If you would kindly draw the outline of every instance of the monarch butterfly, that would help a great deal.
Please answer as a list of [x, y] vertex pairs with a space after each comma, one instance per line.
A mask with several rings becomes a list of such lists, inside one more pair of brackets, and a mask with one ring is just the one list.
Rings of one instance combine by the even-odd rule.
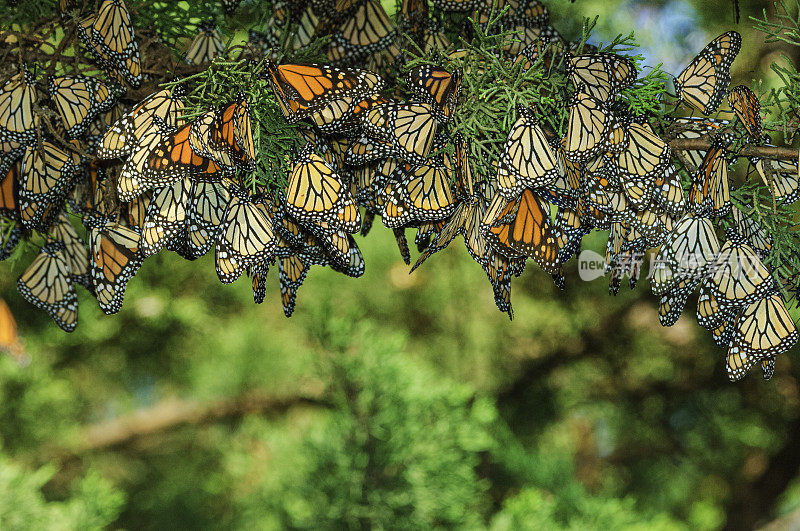
[[[489, 280], [493, 290], [495, 304], [499, 310], [508, 314], [511, 320], [513, 317], [513, 310], [511, 302], [511, 286], [510, 284], [512, 276], [517, 277], [522, 273], [525, 263], [525, 259], [513, 259], [492, 251], [489, 246], [483, 245], [484, 254], [480, 256], [473, 254], [473, 258], [481, 265]], [[476, 217], [481, 215], [479, 211]], [[478, 239], [472, 240], [477, 243]]]
[[630, 228], [623, 248], [622, 261], [618, 261], [616, 280], [613, 271], [609, 284], [609, 288], [613, 295], [617, 294], [621, 284], [621, 280], [624, 275], [628, 275], [630, 289], [634, 289], [638, 282], [641, 272], [646, 249], [646, 245], [641, 243], [641, 239], [637, 236], [635, 228]]
[[122, 62], [134, 54], [138, 54], [138, 47], [134, 34], [134, 30], [129, 13], [123, 0], [103, 0], [92, 27], [92, 40], [102, 47], [107, 56], [118, 62]]
[[218, 183], [208, 182], [195, 182], [191, 192], [191, 199], [188, 209], [186, 243], [188, 253], [195, 258], [202, 256], [208, 252], [216, 239], [217, 234], [230, 199], [227, 182], [223, 181]]
[[479, 263], [486, 273], [492, 285], [496, 304], [499, 309], [507, 313], [512, 317], [513, 313], [510, 300], [510, 275], [519, 276], [524, 266], [524, 258], [518, 259], [508, 258], [490, 248], [480, 228], [481, 221], [485, 215], [485, 210], [481, 204], [482, 198], [475, 196], [459, 203], [452, 217], [436, 236], [411, 269], [412, 272], [433, 254], [445, 248], [460, 233], [463, 237], [468, 251], [475, 261]]
[[712, 338], [717, 346], [725, 349], [729, 349], [731, 340], [738, 315], [737, 312], [733, 312], [731, 316], [724, 321], [717, 327], [712, 330]]
[[98, 115], [111, 109], [119, 94], [119, 89], [110, 87], [98, 80], [83, 76], [49, 77], [49, 92], [64, 126], [69, 137], [74, 138], [82, 135], [90, 123]]
[[[356, 123], [352, 126], [355, 128], [360, 128], [360, 124], [358, 119], [361, 114], [378, 105], [381, 105], [392, 101], [388, 98], [378, 94], [374, 94], [357, 103], [357, 104], [352, 107], [352, 121]], [[315, 124], [319, 127], [318, 123]]]
[[733, 381], [740, 380], [755, 363], [766, 358], [772, 358], [790, 349], [798, 341], [798, 332], [782, 298], [779, 293], [775, 293], [748, 306], [741, 314], [736, 323], [727, 356], [726, 365], [729, 378]]
[[80, 166], [75, 186], [68, 195], [68, 204], [72, 211], [82, 216], [86, 215], [93, 207], [94, 192], [98, 181], [105, 178], [106, 168], [100, 165], [98, 159], [94, 159]]
[[524, 258], [510, 258], [497, 252], [489, 245], [481, 229], [481, 222], [485, 217], [484, 198], [478, 193], [467, 157], [468, 147], [460, 134], [454, 140], [455, 146], [455, 177], [457, 189], [461, 190], [460, 196], [464, 198], [457, 206], [450, 220], [437, 232], [438, 227], [434, 227], [435, 236], [411, 269], [412, 272], [433, 254], [445, 248], [460, 233], [463, 237], [468, 251], [474, 260], [480, 264], [492, 284], [496, 304], [498, 308], [512, 316], [512, 309], [510, 299], [510, 276], [520, 276], [526, 262]]
[[110, 110], [100, 115], [96, 119], [89, 123], [85, 137], [86, 141], [86, 152], [95, 153], [97, 148], [101, 141], [105, 133], [122, 115], [124, 108], [120, 103], [116, 103]]
[[632, 276], [632, 270], [633, 260], [632, 256], [624, 252], [623, 245], [629, 231], [629, 227], [625, 224], [619, 221], [612, 221], [610, 224], [610, 229], [606, 247], [605, 258], [605, 273], [610, 274], [609, 283], [609, 294], [616, 295], [619, 290], [623, 276], [627, 273]]
[[432, 159], [428, 164], [414, 166], [406, 164], [396, 169], [402, 176], [396, 188], [411, 215], [417, 221], [436, 221], [450, 216], [455, 208], [455, 203], [450, 186], [450, 176], [445, 165]]
[[267, 30], [263, 32], [257, 31], [251, 28], [248, 33], [248, 42], [261, 51], [263, 55], [273, 61], [278, 60], [279, 56], [279, 50], [281, 49], [282, 43], [277, 25], [274, 20], [267, 23]]
[[401, 186], [400, 182], [393, 180], [386, 183], [383, 189], [378, 194], [382, 207], [380, 213], [383, 224], [388, 228], [396, 229], [411, 225], [415, 221], [410, 209], [406, 204], [405, 200], [400, 190]]
[[[201, 159], [188, 157], [189, 151], [184, 151], [187, 156], [187, 160], [200, 164], [193, 167], [189, 164], [188, 173], [195, 175], [195, 179], [212, 180], [219, 180], [239, 167], [246, 165], [246, 161], [241, 158], [235, 162], [231, 156], [232, 148], [225, 147], [217, 141], [212, 140], [212, 134], [220, 139], [220, 133], [216, 132], [219, 116], [218, 109], [212, 109], [196, 118], [184, 132], [188, 132], [188, 148]], [[216, 164], [207, 164], [204, 159], [209, 159]], [[245, 153], [240, 150], [237, 155], [242, 158]], [[229, 128], [225, 134], [232, 133]], [[185, 145], [180, 148], [184, 150]], [[180, 168], [176, 168], [180, 173]]]
[[359, 121], [355, 118], [354, 111], [357, 107], [353, 106], [349, 98], [344, 98], [339, 100], [335, 100], [329, 103], [308, 118], [316, 127], [319, 131], [329, 135], [335, 134], [347, 136], [357, 132], [360, 128]]
[[685, 210], [685, 198], [679, 172], [675, 166], [670, 164], [661, 176], [656, 179], [657, 192], [654, 196], [654, 204], [665, 211], [671, 218], [678, 219], [682, 216]]
[[299, 18], [298, 26], [295, 35], [292, 37], [291, 44], [293, 50], [299, 50], [311, 44], [315, 36], [323, 21], [316, 15], [317, 10], [312, 5], [308, 3]]
[[[374, 223], [376, 215], [370, 208], [365, 208], [365, 213], [362, 219], [362, 225], [361, 229], [359, 233], [362, 237], [366, 237], [369, 233]], [[358, 205], [361, 203], [357, 201]]]
[[667, 237], [656, 258], [651, 277], [651, 289], [654, 295], [662, 295], [668, 290], [679, 283], [685, 277], [701, 278], [705, 273], [709, 263], [713, 262], [719, 250], [720, 246], [713, 225], [710, 220], [693, 213], [686, 213], [682, 219], [678, 221]]
[[78, 182], [73, 192], [70, 204], [74, 212], [79, 213], [85, 226], [93, 226], [111, 221], [117, 218], [113, 208], [108, 208], [107, 190], [112, 186], [111, 179], [106, 179], [106, 168], [100, 166], [97, 160], [92, 160], [82, 170], [79, 176]]
[[577, 192], [580, 187], [583, 180], [583, 175], [586, 168], [582, 163], [571, 161], [568, 157], [565, 148], [567, 138], [563, 137], [561, 139], [555, 138], [549, 144], [556, 154], [558, 166], [558, 172], [560, 176], [564, 176], [568, 188]]
[[399, 47], [399, 39], [393, 39], [388, 43], [386, 47], [369, 55], [364, 61], [365, 67], [369, 70], [375, 72], [387, 77], [392, 76], [395, 71], [400, 68], [400, 64], [404, 58]]
[[[546, 7], [537, 0], [499, 0], [488, 2], [482, 2], [476, 7], [477, 13], [473, 16], [484, 31], [488, 30], [489, 21], [500, 14], [498, 22], [499, 29], [506, 29], [510, 26], [519, 25], [539, 29], [549, 24], [549, 13]], [[461, 3], [459, 0], [455, 3]]]
[[407, 73], [406, 80], [413, 97], [431, 105], [434, 110], [434, 116], [440, 121], [444, 123], [450, 118], [461, 94], [463, 76], [461, 68], [456, 68], [452, 74], [445, 69], [424, 65], [411, 70]]
[[762, 298], [773, 288], [772, 275], [758, 257], [753, 249], [737, 234], [729, 229], [726, 233], [728, 240], [723, 244], [714, 260], [708, 264], [712, 275], [708, 281], [713, 285], [709, 287], [719, 305], [724, 308], [745, 306], [753, 303]]
[[[642, 258], [636, 258], [637, 264], [641, 264], [644, 252], [648, 249], [648, 239], [641, 231], [634, 218], [631, 223], [628, 223], [626, 237], [622, 247], [624, 251], [634, 253]], [[630, 285], [633, 289], [636, 279], [632, 277], [634, 284]], [[637, 267], [635, 263], [633, 267]]]
[[285, 118], [292, 122], [310, 117], [331, 104], [339, 104], [346, 113], [353, 102], [357, 102], [379, 92], [385, 86], [382, 78], [370, 71], [351, 68], [343, 69], [313, 64], [308, 65], [292, 64], [275, 65], [268, 62], [267, 67], [272, 87]]
[[[383, 205], [382, 200], [379, 194], [383, 189], [390, 174], [392, 174], [400, 162], [395, 159], [385, 159], [382, 161], [378, 161], [356, 168], [354, 171], [353, 181], [355, 185], [355, 197], [357, 204], [364, 207], [368, 213], [377, 214]], [[362, 236], [364, 229], [364, 223], [362, 223]]]
[[215, 124], [211, 131], [211, 145], [221, 151], [227, 153], [235, 165], [247, 171], [253, 171], [255, 167], [255, 159], [256, 155], [251, 125], [250, 113], [246, 98], [241, 93], [237, 100], [222, 107], [217, 116]]
[[25, 145], [15, 142], [0, 142], [0, 176], [6, 175], [10, 169], [22, 156], [25, 150]]
[[442, 229], [449, 220], [441, 220], [436, 222], [430, 222], [422, 223], [419, 225], [417, 233], [415, 237], [415, 245], [420, 253], [425, 251], [429, 246], [432, 240]]
[[[77, 0], [59, 0], [59, 6], [62, 13], [62, 16], [67, 14], [71, 11], [77, 9]], [[15, 2], [11, 1], [12, 5]]]
[[251, 278], [254, 302], [257, 304], [262, 304], [266, 296], [266, 278], [269, 270], [270, 262], [268, 261], [264, 261], [255, 264], [249, 267], [248, 274]]
[[661, 325], [667, 327], [673, 326], [677, 321], [680, 316], [689, 296], [697, 287], [699, 283], [699, 279], [682, 279], [678, 284], [664, 293], [660, 298], [658, 312]]
[[300, 131], [300, 136], [324, 159], [326, 163], [333, 167], [341, 167], [343, 156], [346, 152], [350, 140], [346, 138], [337, 138], [335, 142], [327, 138], [315, 134], [311, 129]]
[[559, 175], [556, 158], [543, 132], [530, 112], [522, 107], [518, 107], [517, 112], [520, 116], [512, 126], [505, 143], [499, 159], [497, 178], [498, 190], [506, 199], [512, 199], [519, 195], [525, 188], [540, 188], [553, 182]]
[[[722, 130], [730, 125], [729, 121], [695, 117], [684, 117], [675, 120], [670, 130], [674, 131], [676, 138], [699, 138], [703, 136], [714, 136]], [[696, 150], [687, 150], [682, 152], [694, 168], [686, 168], [692, 171], [700, 167], [705, 156], [705, 152]]]
[[517, 55], [513, 62], [516, 64], [522, 62], [524, 70], [527, 70], [535, 65], [540, 64], [547, 70], [551, 70], [553, 66], [559, 60], [564, 52], [564, 45], [559, 39], [543, 35], [538, 39], [524, 47]]
[[7, 172], [4, 173], [0, 182], [0, 216], [13, 220], [19, 220], [19, 196], [20, 174], [20, 162], [15, 162], [10, 167]]
[[344, 164], [356, 166], [362, 166], [370, 164], [381, 159], [385, 159], [393, 155], [392, 145], [388, 142], [364, 136], [354, 137], [350, 142], [347, 149], [343, 155], [342, 160]]
[[331, 18], [337, 20], [345, 18], [355, 10], [359, 4], [358, 0], [311, 0], [309, 5], [318, 13], [324, 13]]
[[189, 178], [182, 178], [168, 186], [154, 191], [152, 198], [148, 206], [140, 243], [140, 251], [143, 257], [146, 258], [156, 253], [183, 234], [187, 221], [187, 212], [192, 183]]
[[372, 107], [363, 118], [364, 131], [369, 135], [385, 141], [392, 145], [395, 155], [409, 162], [417, 164], [424, 164], [431, 150], [436, 130], [436, 121], [433, 114], [433, 109], [428, 103], [419, 103], [392, 102]]
[[121, 0], [104, 0], [97, 15], [88, 15], [77, 22], [78, 37], [92, 54], [98, 64], [116, 78], [122, 78], [134, 87], [138, 87], [141, 82], [141, 66], [138, 47], [131, 22], [129, 13]]
[[185, 95], [185, 90], [180, 85], [173, 90], [166, 89], [152, 94], [133, 108], [130, 112], [113, 124], [105, 134], [97, 150], [97, 157], [104, 160], [129, 157], [147, 131], [156, 126], [153, 122], [154, 117], [161, 119], [168, 127], [176, 127], [182, 124], [184, 106], [181, 98]]
[[64, 254], [64, 243], [48, 240], [34, 260], [17, 281], [18, 290], [25, 300], [48, 313], [63, 331], [72, 332], [76, 328], [78, 315], [77, 296], [74, 284], [70, 276], [70, 270]]
[[348, 233], [335, 225], [325, 221], [321, 221], [311, 225], [307, 225], [308, 230], [313, 234], [318, 242], [319, 246], [323, 248], [331, 263], [331, 267], [336, 268], [343, 271], [347, 271], [352, 260], [351, 256], [353, 251], [351, 243], [354, 242]]
[[644, 240], [647, 247], [656, 247], [661, 244], [666, 236], [665, 226], [657, 210], [648, 208], [641, 210], [637, 210], [628, 220], [631, 229], [636, 231]]
[[558, 207], [553, 226], [555, 232], [557, 236], [557, 243], [559, 251], [557, 261], [561, 264], [566, 263], [573, 255], [577, 255], [580, 252], [582, 237], [590, 233], [592, 226], [584, 211], [585, 209], [582, 201], [574, 208], [562, 207]]
[[777, 359], [774, 357], [769, 357], [761, 360], [762, 374], [764, 380], [770, 380], [774, 374], [775, 360]]
[[347, 237], [347, 259], [341, 263], [335, 260], [329, 264], [332, 269], [343, 274], [350, 277], [357, 278], [362, 276], [365, 270], [365, 262], [362, 254], [354, 238], [348, 234]]
[[689, 206], [700, 215], [722, 217], [727, 215], [731, 209], [728, 175], [728, 167], [726, 158], [727, 148], [733, 140], [726, 134], [715, 138], [700, 167], [692, 180], [692, 184], [689, 193]]
[[437, 8], [444, 11], [451, 11], [466, 12], [473, 11], [483, 6], [485, 2], [482, 0], [435, 0], [433, 5]]
[[543, 26], [549, 24], [550, 20], [550, 15], [545, 5], [538, 0], [509, 0], [508, 4], [510, 5], [509, 15], [513, 18], [521, 20], [532, 26]]
[[197, 65], [214, 61], [215, 57], [224, 53], [226, 49], [225, 45], [215, 27], [212, 23], [204, 23], [198, 26], [198, 33], [189, 46], [185, 58], [186, 63]]
[[747, 215], [738, 208], [734, 207], [731, 210], [732, 228], [747, 244], [751, 246], [758, 256], [763, 260], [768, 256], [773, 244], [773, 237], [756, 221]]
[[228, 190], [231, 196], [217, 235], [215, 257], [217, 274], [223, 283], [230, 283], [237, 279], [246, 267], [269, 258], [273, 255], [276, 245], [276, 239], [271, 219], [265, 204], [250, 197], [246, 191], [232, 185]]
[[[452, 158], [454, 162], [453, 167], [455, 190], [455, 197], [457, 201], [462, 201], [471, 198], [476, 195], [477, 191], [475, 180], [473, 175], [468, 153], [468, 145], [462, 134], [458, 133], [453, 137], [454, 153]], [[444, 162], [449, 163], [449, 157], [446, 157]]]
[[90, 272], [90, 265], [89, 254], [86, 246], [79, 236], [66, 214], [61, 212], [56, 222], [50, 230], [49, 235], [52, 240], [63, 243], [64, 249], [62, 250], [64, 258], [69, 268], [71, 277], [78, 283], [91, 290], [92, 286]]
[[4, 261], [10, 257], [16, 247], [22, 239], [23, 235], [23, 231], [19, 224], [13, 221], [7, 222], [0, 220], [0, 261]]
[[637, 73], [634, 63], [629, 59], [616, 54], [608, 53], [596, 53], [575, 56], [570, 58], [568, 65], [568, 74], [571, 78], [576, 88], [583, 86], [589, 95], [603, 102], [607, 101], [622, 90], [632, 85], [636, 79]]
[[694, 108], [706, 115], [710, 114], [718, 108], [724, 96], [731, 79], [730, 68], [741, 47], [741, 35], [734, 31], [729, 31], [712, 40], [700, 53], [681, 73], [675, 80], [675, 86], [677, 94], [681, 101]]
[[130, 56], [123, 59], [115, 59], [109, 56], [102, 44], [94, 40], [92, 36], [92, 30], [97, 18], [93, 15], [89, 15], [78, 21], [78, 37], [91, 54], [94, 60], [113, 80], [121, 85], [126, 82], [136, 89], [142, 84], [142, 64], [139, 55], [138, 45]]
[[[192, 129], [204, 126], [196, 121], [185, 125], [175, 130], [167, 130], [163, 127], [161, 140], [146, 155], [141, 174], [139, 178], [146, 183], [166, 185], [187, 175], [209, 174], [214, 175], [222, 171], [213, 159], [201, 156], [192, 148], [191, 141]], [[136, 161], [138, 153], [128, 161]], [[154, 120], [159, 123], [158, 119]]]
[[21, 169], [22, 178], [19, 190], [20, 219], [24, 227], [30, 229], [46, 228], [52, 222], [58, 210], [52, 207], [65, 198], [76, 176], [79, 159], [78, 155], [70, 154], [49, 142], [44, 141], [40, 150], [30, 145], [26, 150], [22, 160]]
[[[800, 177], [798, 174], [798, 163], [779, 160], [770, 160], [754, 159], [756, 169], [764, 182], [769, 188], [776, 201], [785, 204], [790, 204], [796, 201], [800, 195]], [[767, 173], [771, 169], [771, 176]]]
[[[117, 180], [117, 193], [120, 200], [126, 202], [133, 201], [144, 192], [153, 188], [165, 186], [175, 179], [171, 174], [165, 172], [159, 173], [148, 171], [147, 167], [152, 151], [163, 143], [164, 136], [161, 127], [155, 125], [143, 133], [132, 153], [123, 165]], [[163, 176], [166, 180], [162, 181]]]
[[423, 33], [432, 21], [429, 15], [429, 10], [427, 0], [403, 0], [401, 4], [399, 12], [397, 14], [397, 25], [400, 31], [411, 36], [417, 43], [422, 37]]
[[395, 39], [397, 35], [396, 29], [380, 3], [374, 0], [367, 0], [359, 3], [358, 7], [353, 15], [346, 18], [343, 24], [331, 34], [331, 39], [328, 51], [328, 59], [336, 64], [353, 64], [374, 52], [383, 49]]
[[297, 292], [304, 281], [310, 269], [311, 264], [300, 254], [295, 254], [278, 260], [280, 285], [282, 306], [286, 317], [291, 317], [294, 311], [295, 307]]
[[285, 213], [285, 205], [278, 200], [272, 203], [273, 222], [278, 238], [275, 255], [282, 258], [300, 253], [317, 265], [328, 265], [329, 261], [317, 237], [305, 229], [298, 223]]
[[430, 54], [434, 51], [438, 51], [443, 52], [451, 46], [451, 42], [447, 37], [441, 24], [431, 19], [424, 31], [422, 39], [423, 46], [422, 47], [426, 55]]
[[762, 139], [762, 121], [760, 112], [761, 108], [760, 102], [758, 98], [751, 89], [745, 86], [737, 86], [728, 93], [728, 101], [731, 107], [735, 111], [736, 115], [745, 127], [752, 140], [759, 143]]
[[[458, 136], [455, 141], [456, 147], [456, 184], [458, 189], [466, 191], [460, 194], [461, 199], [450, 219], [439, 232], [411, 269], [411, 273], [433, 254], [447, 247], [457, 235], [466, 233], [466, 225], [476, 218], [476, 213], [481, 199], [475, 192], [475, 184], [466, 156], [459, 156], [459, 151], [466, 152], [465, 142]], [[477, 220], [478, 228], [482, 218]]]
[[[542, 26], [532, 26], [525, 22], [519, 22], [512, 21], [501, 25], [506, 26], [509, 38], [503, 48], [504, 53], [508, 56], [515, 57], [524, 49], [538, 42], [553, 41], [557, 42], [563, 40], [559, 33], [552, 27], [548, 25]], [[488, 21], [488, 15], [482, 15], [482, 19]]]
[[671, 159], [671, 153], [666, 143], [655, 134], [650, 124], [633, 122], [628, 127], [629, 140], [626, 148], [617, 156], [617, 166], [619, 170], [619, 177], [624, 191], [632, 206], [637, 210], [645, 208], [650, 202], [654, 191], [654, 182], [657, 176], [661, 175], [670, 163]]
[[339, 176], [322, 158], [305, 148], [298, 156], [292, 171], [286, 193], [286, 210], [300, 221], [313, 224], [321, 222], [332, 223], [337, 229], [341, 228], [352, 234], [360, 229], [360, 215], [352, 197]]
[[520, 254], [528, 256], [535, 260], [545, 272], [552, 274], [561, 274], [561, 264], [558, 259], [559, 251], [557, 234], [552, 225], [549, 204], [529, 189], [524, 189], [517, 199], [509, 201], [499, 194], [495, 195], [481, 223], [481, 229], [490, 244], [494, 244], [496, 250], [510, 257]]
[[118, 313], [122, 306], [126, 287], [128, 282], [136, 273], [144, 261], [139, 248], [140, 235], [132, 230], [115, 222], [111, 222], [99, 227], [92, 228], [90, 236], [90, 251], [92, 258], [92, 266], [91, 270], [95, 296], [102, 311], [107, 314], [113, 314]]
[[571, 98], [569, 104], [569, 115], [565, 149], [569, 159], [575, 161], [582, 161], [590, 159], [599, 153], [604, 144], [609, 124], [613, 122], [613, 118], [603, 103], [579, 89]]
[[0, 143], [12, 142], [24, 144], [34, 141], [39, 122], [38, 116], [34, 113], [33, 104], [36, 99], [35, 79], [25, 66], [21, 73], [15, 75], [0, 88]]
[[148, 207], [153, 195], [153, 191], [148, 191], [143, 193], [133, 201], [127, 203], [124, 215], [122, 218], [124, 220], [128, 227], [141, 234], [145, 221]]
[[606, 151], [606, 155], [616, 154], [620, 154], [628, 147], [630, 140], [629, 127], [631, 120], [626, 118], [615, 120], [610, 123], [606, 133], [606, 138], [604, 142], [604, 148]]
[[714, 330], [722, 326], [735, 316], [737, 312], [737, 308], [721, 306], [714, 294], [715, 291], [710, 282], [704, 282], [700, 284], [700, 290], [697, 305], [697, 319], [700, 326], [709, 330]]
[[631, 217], [631, 211], [626, 196], [623, 192], [619, 177], [614, 170], [612, 163], [607, 163], [601, 159], [594, 165], [586, 170], [586, 197], [590, 205], [602, 212], [610, 216], [612, 220], [625, 221]]

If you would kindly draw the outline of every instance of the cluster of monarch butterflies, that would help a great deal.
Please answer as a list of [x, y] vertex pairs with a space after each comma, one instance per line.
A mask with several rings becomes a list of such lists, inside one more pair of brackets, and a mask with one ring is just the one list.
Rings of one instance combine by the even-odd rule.
[[[569, 44], [550, 26], [547, 10], [537, 0], [493, 2], [485, 0], [434, 0], [435, 11], [468, 12], [483, 30], [498, 11], [492, 31], [510, 31], [519, 38], [510, 40], [502, 58], [528, 67], [563, 64], [574, 89], [564, 101], [567, 117], [563, 137], [539, 123], [535, 109], [519, 106], [490, 176], [473, 174], [469, 139], [453, 132], [465, 73], [430, 65], [405, 70], [402, 98], [387, 76], [402, 69], [401, 36], [411, 35], [423, 53], [434, 50], [458, 57], [426, 2], [405, 0], [394, 24], [377, 0], [314, 0], [304, 3], [277, 2], [265, 32], [250, 31], [250, 40], [270, 52], [263, 72], [284, 119], [297, 126], [304, 145], [292, 152], [286, 190], [280, 192], [242, 184], [259, 163], [249, 101], [242, 93], [189, 120], [184, 114], [185, 87], [160, 90], [127, 109], [117, 103], [124, 83], [134, 87], [142, 81], [139, 55], [130, 16], [122, 0], [102, 0], [97, 13], [84, 16], [67, 0], [61, 10], [72, 13], [80, 40], [110, 81], [77, 75], [45, 78], [26, 68], [0, 87], [0, 216], [7, 220], [0, 244], [0, 256], [5, 259], [21, 239], [35, 231], [45, 238], [40, 253], [18, 281], [20, 293], [70, 332], [77, 324], [76, 283], [89, 289], [107, 314], [120, 311], [127, 284], [148, 257], [166, 248], [192, 261], [214, 249], [217, 274], [224, 284], [249, 275], [256, 303], [264, 301], [268, 269], [277, 264], [284, 313], [293, 314], [297, 293], [312, 265], [322, 265], [356, 278], [364, 273], [364, 261], [353, 234], [367, 235], [377, 216], [394, 234], [404, 262], [412, 264], [406, 229], [416, 230], [414, 243], [420, 254], [412, 271], [461, 234], [470, 255], [486, 271], [498, 309], [512, 315], [511, 282], [531, 259], [564, 289], [563, 265], [580, 252], [582, 238], [594, 229], [610, 231], [605, 255], [611, 293], [617, 294], [625, 275], [636, 285], [647, 249], [660, 248], [650, 280], [663, 326], [675, 324], [690, 294], [699, 288], [698, 320], [725, 349], [728, 375], [737, 380], [759, 361], [767, 379], [772, 374], [775, 357], [795, 344], [799, 337], [774, 278], [763, 262], [773, 245], [769, 233], [731, 202], [728, 166], [732, 122], [708, 118], [678, 118], [666, 129], [627, 111], [618, 96], [637, 81], [637, 68], [629, 58]], [[728, 91], [731, 65], [740, 48], [741, 36], [729, 31], [711, 41], [674, 81], [678, 101], [705, 115], [716, 112], [726, 97], [750, 144], [764, 144], [759, 99], [743, 85]], [[800, 194], [798, 161], [750, 160], [777, 202], [792, 203]], [[226, 50], [214, 25], [201, 25], [185, 56], [185, 62], [202, 65]], [[686, 192], [670, 148], [663, 138], [713, 138], [711, 149], [683, 153], [694, 174]], [[279, 62], [281, 46], [297, 50], [326, 35], [326, 64]], [[58, 142], [44, 134], [35, 105], [51, 108], [58, 117]], [[79, 215], [89, 237], [86, 248], [67, 212]], [[721, 246], [716, 225], [728, 226]], [[225, 2], [226, 11], [235, 11], [239, 2]]]

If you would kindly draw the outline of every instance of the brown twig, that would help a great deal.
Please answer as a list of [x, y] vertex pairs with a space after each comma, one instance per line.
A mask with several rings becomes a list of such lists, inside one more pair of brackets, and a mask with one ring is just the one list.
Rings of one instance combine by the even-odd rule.
[[[798, 149], [790, 147], [745, 145], [738, 153], [740, 156], [779, 160], [794, 161], [798, 161]], [[710, 138], [704, 137], [698, 138], [676, 138], [668, 141], [669, 146], [674, 151], [681, 151], [694, 150], [705, 151], [711, 148], [712, 142]]]

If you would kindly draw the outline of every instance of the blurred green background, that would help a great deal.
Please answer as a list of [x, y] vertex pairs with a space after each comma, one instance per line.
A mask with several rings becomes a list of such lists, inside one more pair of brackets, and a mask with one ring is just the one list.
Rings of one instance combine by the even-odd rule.
[[[673, 529], [748, 529], [778, 520], [777, 526], [791, 525], [800, 509], [800, 370], [796, 350], [778, 358], [774, 380], [765, 382], [755, 373], [736, 385], [729, 383], [722, 367], [722, 353], [696, 323], [691, 308], [673, 328], [661, 328], [647, 283], [609, 298], [606, 280], [580, 282], [574, 261], [567, 268], [567, 291], [554, 289], [550, 277], [531, 264], [513, 286], [514, 321], [496, 310], [485, 274], [457, 241], [409, 277], [389, 231], [378, 228], [359, 242], [368, 265], [363, 279], [350, 279], [327, 269], [315, 268], [300, 291], [294, 317], [283, 317], [275, 270], [264, 305], [254, 306], [247, 278], [225, 287], [218, 282], [211, 255], [191, 264], [168, 252], [149, 259], [129, 285], [125, 306], [117, 316], [104, 316], [88, 293], [80, 291], [80, 325], [68, 335], [17, 295], [16, 280], [33, 256], [1, 266], [0, 291], [18, 321], [29, 364], [0, 356], [0, 529], [310, 528]], [[798, 52], [765, 42], [748, 19], [772, 4], [741, 0], [741, 24], [734, 24], [732, 2], [580, 0], [549, 3], [554, 26], [570, 39], [578, 36], [582, 17], [600, 15], [594, 42], [635, 30], [651, 64], [660, 62], [675, 75], [714, 35], [733, 27], [744, 35], [744, 46], [734, 66], [734, 83], [776, 82], [768, 67], [785, 52], [796, 62]], [[604, 234], [585, 238], [585, 247], [604, 250]]]

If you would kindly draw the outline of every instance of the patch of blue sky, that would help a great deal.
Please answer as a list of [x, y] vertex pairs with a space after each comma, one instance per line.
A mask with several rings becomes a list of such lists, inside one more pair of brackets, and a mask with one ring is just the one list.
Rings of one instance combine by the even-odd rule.
[[610, 41], [618, 34], [627, 35], [631, 30], [635, 31], [636, 39], [640, 46], [638, 52], [645, 57], [644, 65], [653, 66], [662, 63], [664, 71], [677, 75], [712, 38], [698, 25], [699, 14], [694, 6], [683, 0], [671, 0], [664, 3], [644, 2], [640, 0], [623, 0], [613, 11], [602, 15], [589, 42], [593, 44]]

